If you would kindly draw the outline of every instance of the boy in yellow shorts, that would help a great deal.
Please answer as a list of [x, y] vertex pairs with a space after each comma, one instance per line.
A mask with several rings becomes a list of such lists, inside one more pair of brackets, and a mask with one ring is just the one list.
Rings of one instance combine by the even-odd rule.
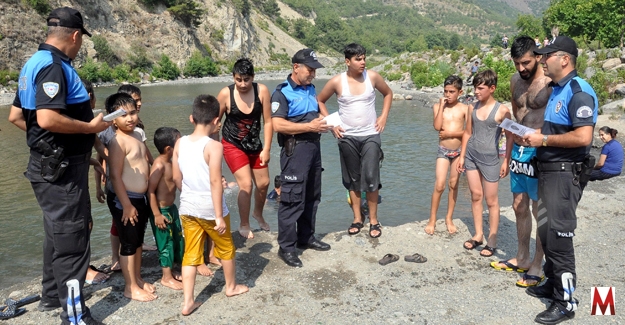
[[181, 190], [180, 201], [180, 214], [185, 242], [185, 249], [182, 265], [182, 278], [184, 301], [181, 313], [185, 316], [189, 315], [199, 307], [201, 303], [194, 301], [194, 289], [197, 266], [204, 262], [203, 253], [206, 234], [215, 242], [215, 256], [221, 260], [226, 284], [226, 296], [233, 296], [244, 293], [249, 290], [247, 286], [236, 283], [235, 254], [236, 249], [231, 236], [229, 213], [224, 200], [221, 181], [222, 171], [223, 145], [219, 142], [211, 139], [210, 135], [217, 133], [220, 129], [219, 114], [219, 103], [214, 96], [206, 95], [200, 95], [193, 102], [193, 112], [190, 119], [194, 126], [194, 130], [191, 135], [180, 138], [175, 144], [173, 156], [173, 177], [177, 187]]

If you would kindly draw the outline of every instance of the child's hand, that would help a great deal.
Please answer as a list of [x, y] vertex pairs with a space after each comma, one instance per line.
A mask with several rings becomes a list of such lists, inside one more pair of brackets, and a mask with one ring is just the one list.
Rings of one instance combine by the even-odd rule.
[[343, 137], [343, 133], [346, 131], [340, 126], [338, 125], [332, 128], [332, 132], [335, 137], [335, 138], [339, 139]]
[[504, 158], [503, 162], [500, 169], [500, 178], [505, 178], [509, 173], [509, 164], [507, 160], [507, 159]]
[[122, 219], [121, 220], [125, 227], [125, 224], [126, 226], [129, 220], [131, 224], [133, 227], [137, 221], [138, 223], [138, 213], [135, 207], [131, 205], [129, 208], [124, 208], [123, 211]]
[[215, 219], [216, 225], [214, 228], [220, 235], [224, 234], [226, 229], [226, 224], [224, 219], [222, 218], [224, 217], [218, 217]]
[[269, 149], [265, 150], [262, 150], [259, 156], [260, 160], [261, 160], [260, 165], [261, 166], [265, 166], [269, 163], [270, 159], [270, 154]]
[[449, 138], [448, 132], [443, 129], [442, 128], [440, 132], [439, 130], [439, 139], [443, 140], [444, 139]]
[[458, 160], [457, 169], [458, 173], [463, 173], [465, 170], [465, 159], [464, 157], [460, 157]]
[[101, 187], [102, 186], [96, 186], [96, 197], [98, 201], [98, 202], [103, 203], [105, 202], [106, 196], [104, 192]]
[[155, 224], [158, 228], [162, 230], [166, 230], [167, 228], [167, 224], [171, 222], [162, 214], [158, 214], [154, 216], [155, 220]]
[[446, 97], [441, 97], [443, 98], [440, 98], [439, 104], [439, 108], [444, 108], [444, 107], [446, 104], [448, 100]]

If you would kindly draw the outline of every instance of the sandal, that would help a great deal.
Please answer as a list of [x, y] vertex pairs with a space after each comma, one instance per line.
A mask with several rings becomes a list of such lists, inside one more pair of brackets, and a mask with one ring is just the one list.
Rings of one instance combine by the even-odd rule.
[[[496, 247], [491, 247], [487, 245], [486, 244], [480, 253], [480, 256], [485, 257], [490, 257], [494, 255], [496, 250]], [[488, 253], [483, 252], [486, 251], [490, 252], [490, 254]]]
[[[483, 244], [483, 241], [479, 241], [479, 242], [473, 239], [470, 239], [466, 241], [465, 242], [463, 245], [464, 248], [468, 250], [472, 250], [479, 246]], [[467, 244], [471, 245], [469, 246], [465, 245]]]
[[386, 265], [396, 261], [399, 260], [399, 256], [394, 254], [389, 254], [391, 253], [387, 254], [381, 259], [380, 259], [378, 263], [381, 265]]
[[[371, 238], [376, 238], [380, 237], [382, 233], [381, 229], [381, 225], [379, 223], [377, 224], [370, 224], [370, 227], [369, 234]], [[378, 231], [378, 233], [377, 235], [373, 235], [372, 232], [374, 231]]]
[[418, 253], [414, 253], [416, 254], [404, 256], [404, 259], [406, 262], [423, 263], [427, 261], [427, 258], [422, 255]]
[[[357, 223], [352, 223], [348, 229], [348, 234], [351, 235], [355, 235], [359, 233], [364, 226], [365, 225], [361, 222], [355, 222]], [[356, 231], [351, 231], [352, 229], [356, 229]]]

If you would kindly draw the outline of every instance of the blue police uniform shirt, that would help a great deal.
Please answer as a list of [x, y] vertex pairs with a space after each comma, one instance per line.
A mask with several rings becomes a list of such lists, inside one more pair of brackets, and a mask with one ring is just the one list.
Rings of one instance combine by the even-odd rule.
[[[315, 87], [311, 84], [304, 87], [295, 83], [289, 74], [286, 81], [278, 85], [272, 95], [271, 99], [272, 117], [280, 117], [295, 123], [307, 123], [319, 117], [319, 108], [317, 100]], [[318, 140], [321, 134], [314, 132], [308, 132], [295, 135], [295, 138], [299, 140]], [[287, 136], [283, 134], [278, 135]]]
[[[549, 83], [553, 90], [547, 105], [544, 116], [544, 123], [541, 130], [542, 134], [549, 135], [564, 134], [582, 126], [594, 126], [597, 120], [598, 112], [598, 101], [595, 92], [589, 84], [584, 80], [577, 76], [577, 72], [574, 70], [557, 83]], [[587, 146], [571, 148], [547, 147], [538, 147], [536, 153], [538, 161], [546, 162], [582, 162], [590, 152], [591, 144]]]
[[600, 170], [602, 172], [609, 174], [620, 174], [622, 170], [624, 158], [624, 153], [623, 148], [619, 142], [613, 139], [604, 145], [601, 151], [601, 154], [605, 154], [606, 158], [604, 164]]
[[26, 63], [20, 72], [18, 89], [12, 106], [21, 108], [26, 122], [27, 130], [27, 143], [31, 150], [36, 150], [38, 141], [44, 140], [54, 147], [64, 147], [64, 153], [67, 157], [91, 152], [95, 139], [95, 134], [66, 134], [51, 132], [41, 128], [37, 122], [36, 109], [50, 109], [59, 110], [61, 114], [80, 121], [87, 122], [91, 121], [94, 117], [90, 104], [90, 98], [77, 73], [71, 65], [71, 59], [64, 53], [55, 47], [44, 43], [39, 46], [38, 50]]

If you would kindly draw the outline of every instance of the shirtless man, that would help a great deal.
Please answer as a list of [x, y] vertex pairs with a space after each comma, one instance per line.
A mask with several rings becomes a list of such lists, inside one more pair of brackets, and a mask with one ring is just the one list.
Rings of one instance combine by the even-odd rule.
[[444, 82], [444, 96], [433, 107], [434, 120], [433, 123], [434, 128], [439, 134], [439, 140], [435, 171], [436, 179], [431, 201], [431, 209], [429, 222], [425, 228], [425, 232], [430, 235], [434, 234], [436, 223], [437, 213], [439, 206], [441, 197], [445, 189], [445, 183], [447, 179], [447, 174], [449, 169], [449, 184], [448, 207], [445, 222], [449, 233], [452, 234], [457, 231], [452, 219], [458, 192], [458, 184], [459, 174], [457, 171], [458, 158], [460, 153], [468, 109], [467, 105], [458, 102], [458, 97], [462, 94], [463, 80], [454, 74], [446, 78]]
[[[516, 217], [518, 240], [518, 251], [516, 257], [505, 261], [491, 262], [493, 268], [507, 271], [526, 272], [522, 279], [517, 282], [517, 286], [526, 287], [538, 285], [544, 277], [541, 273], [542, 268], [543, 250], [537, 235], [536, 239], [536, 251], [533, 261], [530, 255], [529, 246], [532, 224], [529, 207], [529, 200], [532, 199], [532, 212], [535, 218], [537, 216], [538, 194], [538, 181], [536, 172], [529, 163], [530, 159], [535, 156], [535, 148], [522, 146], [522, 138], [515, 135], [513, 148], [510, 161], [511, 189], [513, 193], [513, 207]], [[536, 56], [533, 51], [537, 48], [535, 42], [531, 37], [520, 37], [515, 39], [511, 47], [511, 55], [518, 73], [514, 74], [511, 79], [512, 106], [514, 117], [518, 123], [533, 129], [539, 129], [543, 126], [545, 108], [552, 90], [547, 84], [552, 80], [545, 76], [543, 70], [539, 65], [540, 56]]]
[[[355, 43], [351, 43], [344, 48], [345, 60], [347, 71], [330, 79], [322, 91], [317, 97], [321, 115], [329, 115], [325, 102], [335, 93], [337, 98], [341, 123], [332, 130], [338, 141], [342, 173], [343, 184], [349, 191], [355, 221], [348, 227], [348, 234], [353, 235], [358, 234], [363, 227], [364, 221], [361, 214], [361, 192], [365, 191], [370, 213], [370, 224], [369, 235], [373, 238], [380, 237], [382, 233], [380, 224], [377, 218], [378, 191], [380, 183], [380, 172], [379, 163], [382, 155], [380, 134], [383, 132], [392, 103], [392, 91], [381, 76], [377, 72], [366, 70], [366, 51], [364, 47]], [[384, 96], [381, 115], [377, 118], [375, 107], [376, 89]]]

